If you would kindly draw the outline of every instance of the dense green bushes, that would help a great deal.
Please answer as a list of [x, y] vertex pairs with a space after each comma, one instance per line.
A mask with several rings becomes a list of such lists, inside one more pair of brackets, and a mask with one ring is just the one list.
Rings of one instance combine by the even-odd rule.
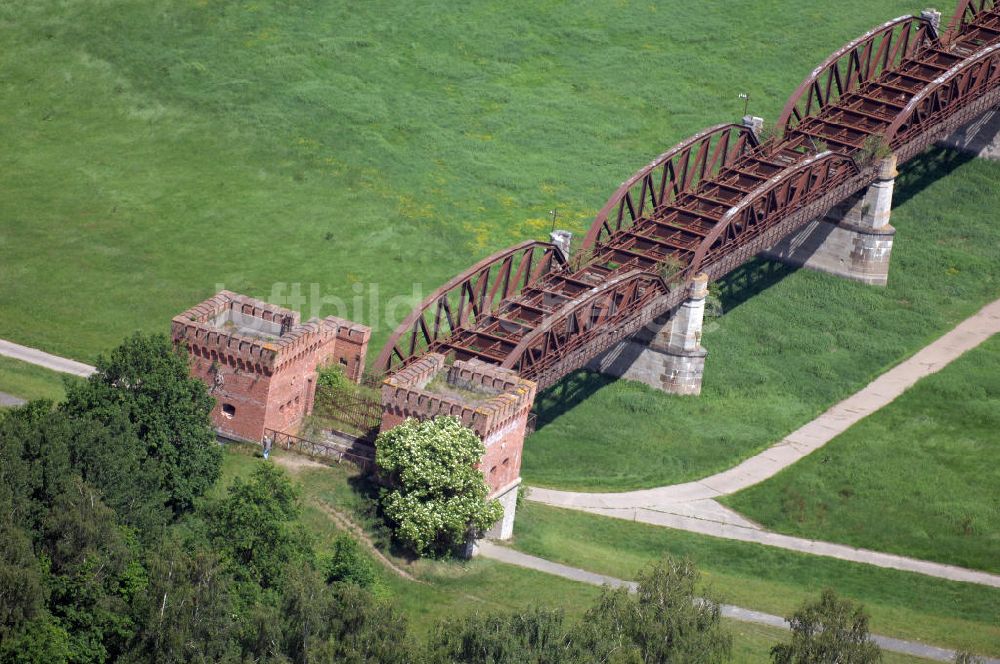
[[71, 387], [65, 404], [38, 401], [0, 415], [0, 660], [38, 663], [128, 661], [185, 662], [353, 660], [403, 662], [405, 625], [394, 611], [354, 584], [364, 563], [341, 560], [342, 578], [330, 585], [317, 564], [312, 542], [299, 523], [300, 507], [296, 490], [281, 470], [262, 462], [246, 481], [235, 480], [224, 498], [212, 502], [203, 496], [219, 477], [221, 455], [210, 426], [211, 400], [201, 383], [188, 377], [184, 356], [175, 354], [164, 337], [135, 335], [98, 364], [98, 373], [81, 385]]

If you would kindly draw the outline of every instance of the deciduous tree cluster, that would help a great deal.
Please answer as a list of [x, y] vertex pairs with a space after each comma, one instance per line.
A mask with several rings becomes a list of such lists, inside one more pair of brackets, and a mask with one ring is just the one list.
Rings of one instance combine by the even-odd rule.
[[[606, 588], [580, 621], [568, 622], [560, 611], [538, 608], [488, 615], [477, 614], [440, 621], [427, 639], [415, 637], [394, 605], [369, 591], [379, 585], [377, 571], [359, 545], [347, 535], [334, 540], [330, 557], [322, 559], [300, 521], [301, 507], [297, 489], [279, 468], [261, 460], [248, 477], [210, 493], [220, 476], [221, 454], [210, 427], [211, 399], [200, 382], [189, 378], [184, 356], [175, 354], [165, 337], [135, 335], [98, 364], [98, 372], [84, 384], [69, 387], [66, 403], [35, 402], [0, 414], [0, 662], [40, 663], [157, 662], [313, 662], [466, 664], [712, 663], [729, 661], [732, 639], [722, 624], [720, 605], [700, 589], [698, 572], [690, 562], [665, 559], [641, 573], [636, 592]], [[498, 507], [485, 501], [486, 487], [474, 465], [482, 453], [482, 442], [452, 417], [426, 423], [408, 422], [380, 439], [379, 464], [394, 487], [382, 495], [383, 508], [415, 550], [435, 551], [452, 546], [500, 517]], [[826, 593], [791, 617], [792, 638], [771, 651], [775, 663], [874, 662], [880, 658], [862, 609]]]

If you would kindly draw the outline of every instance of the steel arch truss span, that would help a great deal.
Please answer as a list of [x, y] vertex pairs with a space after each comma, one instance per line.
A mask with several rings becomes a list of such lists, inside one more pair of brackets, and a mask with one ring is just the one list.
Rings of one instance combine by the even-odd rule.
[[996, 0], [960, 0], [955, 13], [949, 24], [947, 38], [948, 42], [956, 35], [961, 34], [982, 39], [985, 43], [993, 38], [992, 32], [988, 28], [976, 27], [975, 24], [985, 15], [995, 11], [998, 6]]
[[790, 98], [778, 119], [778, 126], [786, 131], [800, 124], [804, 118], [820, 113], [846, 95], [859, 89], [866, 83], [879, 77], [885, 72], [893, 70], [920, 49], [938, 43], [938, 37], [928, 19], [914, 16], [904, 16], [888, 22], [849, 43], [834, 53], [808, 76]]
[[679, 304], [686, 294], [685, 282], [700, 272], [720, 278], [788, 234], [874, 182], [877, 172], [876, 158], [888, 147], [901, 163], [1000, 102], [1000, 7], [997, 0], [962, 0], [948, 32], [939, 36], [928, 19], [906, 16], [884, 24], [839, 49], [809, 75], [787, 103], [779, 121], [784, 133], [761, 144], [748, 128], [731, 124], [715, 126], [673, 147], [622, 184], [598, 214], [577, 257], [566, 266], [552, 244], [529, 242], [488, 258], [436, 291], [398, 328], [376, 362], [379, 370], [391, 371], [428, 350], [477, 359], [515, 370], [544, 388]]
[[749, 150], [758, 146], [757, 138], [747, 126], [733, 124], [721, 124], [710, 128], [680, 143], [658, 157], [623, 183], [600, 210], [583, 242], [583, 250], [592, 250], [605, 244], [610, 237], [620, 231], [629, 229], [635, 222], [697, 187], [704, 179], [713, 177], [739, 159]]
[[739, 265], [729, 266], [724, 259], [743, 246], [756, 246], [754, 240], [779, 224], [791, 213], [807, 207], [823, 198], [845, 182], [860, 175], [862, 171], [851, 157], [829, 151], [809, 158], [785, 170], [761, 185], [729, 210], [700, 245], [691, 262], [689, 276], [705, 270], [711, 278], [718, 278]]
[[961, 61], [915, 95], [885, 131], [886, 139], [891, 147], [898, 150], [939, 126], [949, 127], [950, 123], [945, 122], [952, 116], [961, 111], [981, 106], [983, 111], [1000, 101], [1000, 43], [982, 49], [970, 57]]
[[669, 305], [670, 290], [662, 278], [655, 274], [636, 270], [611, 280], [565, 305], [546, 319], [544, 323], [525, 336], [507, 356], [502, 365], [544, 386], [552, 384], [559, 377], [584, 365], [594, 354], [638, 330], [643, 325], [651, 321], [658, 311]]
[[387, 372], [400, 368], [425, 352], [438, 340], [450, 337], [459, 329], [473, 327], [503, 301], [515, 296], [551, 273], [564, 270], [565, 260], [561, 252], [551, 243], [526, 241], [484, 259], [433, 292], [398, 326], [383, 348], [375, 363], [376, 371]]

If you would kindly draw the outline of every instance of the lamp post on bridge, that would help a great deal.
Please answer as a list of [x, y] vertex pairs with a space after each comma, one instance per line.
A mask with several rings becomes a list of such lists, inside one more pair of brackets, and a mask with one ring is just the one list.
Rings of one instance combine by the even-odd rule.
[[750, 93], [746, 92], [741, 92], [738, 96], [738, 98], [744, 101], [744, 109], [743, 116], [746, 116], [748, 113], [748, 107], [750, 99]]

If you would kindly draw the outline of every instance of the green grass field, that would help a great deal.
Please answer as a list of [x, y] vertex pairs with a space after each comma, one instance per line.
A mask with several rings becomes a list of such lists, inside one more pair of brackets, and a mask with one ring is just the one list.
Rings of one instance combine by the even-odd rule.
[[[558, 208], [560, 224], [580, 232], [617, 183], [668, 146], [706, 126], [742, 115], [741, 91], [751, 93], [751, 111], [773, 119], [799, 81], [830, 52], [875, 24], [920, 6], [894, 0], [879, 3], [845, 0], [836, 12], [785, 0], [663, 5], [607, 0], [583, 3], [527, 2], [413, 6], [403, 2], [366, 6], [298, 1], [244, 3], [195, 0], [59, 2], [0, 5], [0, 34], [6, 47], [2, 62], [0, 185], [0, 336], [87, 361], [135, 329], [166, 330], [169, 318], [223, 286], [316, 314], [340, 314], [373, 325], [372, 356], [415, 300], [493, 249], [548, 232], [548, 210]], [[552, 421], [558, 404], [526, 450], [525, 477], [539, 484], [614, 489], [677, 482], [720, 469], [768, 444], [998, 293], [996, 245], [985, 221], [998, 202], [996, 166], [964, 163], [951, 177], [923, 186], [953, 167], [924, 161], [929, 178], [910, 172], [894, 222], [900, 227], [891, 288], [881, 293], [815, 275], [795, 275], [731, 312], [705, 338], [711, 353], [702, 400], [669, 400], [620, 383]], [[734, 299], [747, 296], [734, 279]]]
[[[870, 27], [921, 5], [894, 0], [804, 4], [783, 0], [659, 4], [611, 0], [444, 4], [189, 0], [38, 0], [0, 4], [0, 140], [0, 336], [89, 362], [134, 329], [166, 331], [169, 319], [222, 286], [320, 315], [338, 314], [373, 325], [372, 356], [413, 302], [479, 258], [519, 240], [546, 237], [549, 209], [558, 208], [560, 225], [581, 232], [619, 182], [667, 147], [700, 129], [742, 115], [741, 91], [752, 94], [751, 112], [773, 119], [800, 80], [833, 50]], [[804, 272], [782, 280], [729, 313], [705, 337], [710, 350], [704, 399], [676, 401], [625, 383], [599, 389], [583, 404], [562, 413], [572, 399], [546, 406], [545, 427], [527, 443], [524, 472], [530, 480], [553, 485], [620, 488], [676, 481], [719, 469], [761, 448], [997, 295], [997, 243], [987, 221], [998, 203], [996, 166], [978, 163], [947, 164], [940, 153], [909, 172], [894, 222], [899, 228], [891, 288], [883, 292]], [[855, 578], [847, 569], [709, 542], [696, 544], [713, 579], [732, 566], [727, 598], [784, 613], [829, 578], [871, 603], [879, 630], [951, 644], [965, 636], [996, 655], [996, 596], [876, 570]], [[596, 590], [483, 561], [464, 566], [416, 565], [427, 585], [384, 579], [416, 622], [426, 625], [443, 612], [550, 602], [578, 612]], [[550, 535], [564, 553], [593, 532], [618, 534], [602, 553], [609, 572], [624, 575], [685, 537], [667, 531], [641, 536], [652, 543], [633, 552], [618, 523], [560, 521]], [[302, 471], [308, 500], [332, 500], [366, 515], [344, 481], [320, 482], [328, 471]], [[732, 305], [770, 281], [767, 274], [745, 288], [735, 279], [726, 298]], [[765, 661], [756, 631], [738, 644], [749, 661]], [[533, 506], [523, 511], [518, 540], [530, 542], [531, 523], [544, 524]], [[304, 517], [321, 537], [331, 526], [313, 506]], [[785, 580], [766, 576], [768, 560], [791, 568]], [[227, 474], [246, 463], [229, 455]], [[0, 366], [8, 385], [19, 370]]]
[[811, 538], [819, 538], [1000, 573], [1000, 416], [1000, 337], [994, 337], [939, 373], [924, 379], [893, 403], [859, 423], [815, 453], [766, 482], [723, 500], [729, 505], [771, 529]]
[[[412, 561], [393, 555], [389, 547], [382, 546], [390, 558], [417, 578], [418, 582], [404, 580], [376, 563], [378, 574], [378, 592], [393, 599], [405, 614], [420, 639], [440, 618], [468, 613], [524, 609], [529, 606], [561, 608], [571, 620], [579, 619], [601, 591], [597, 588], [483, 559], [468, 562]], [[351, 486], [357, 480], [349, 466], [325, 468], [302, 464], [303, 459], [275, 450], [275, 461], [287, 468], [292, 464], [292, 475], [300, 485], [304, 506], [302, 521], [316, 540], [321, 553], [328, 550], [333, 539], [341, 532], [320, 506], [325, 505], [351, 515], [355, 522], [363, 524], [374, 539], [384, 545], [385, 537], [372, 519], [369, 502]], [[787, 637], [786, 631], [727, 620], [728, 627], [734, 635], [733, 663], [761, 664], [769, 663], [768, 651], [771, 646]], [[226, 485], [236, 476], [246, 477], [255, 463], [261, 462], [251, 448], [230, 445], [225, 456], [222, 481], [215, 487], [214, 495], [221, 495]], [[924, 661], [897, 655], [887, 655], [884, 661], [888, 664]]]
[[74, 380], [73, 376], [68, 376], [24, 362], [0, 355], [0, 391], [27, 400], [44, 398], [59, 402], [65, 395], [64, 379]]
[[[86, 361], [134, 330], [166, 330], [171, 317], [214, 292], [216, 284], [325, 315], [339, 313], [375, 326], [372, 347], [378, 348], [412, 302], [482, 256], [520, 240], [547, 236], [549, 209], [558, 208], [560, 224], [581, 231], [619, 182], [667, 147], [704, 127], [742, 115], [741, 91], [752, 94], [751, 111], [772, 119], [804, 76], [835, 48], [881, 22], [922, 5], [896, 0], [843, 0], [838, 11], [788, 0], [655, 4], [623, 1], [450, 3], [173, 0], [40, 0], [1, 4], [0, 163], [0, 336]], [[307, 302], [288, 302], [293, 283]]]
[[621, 578], [632, 578], [642, 566], [666, 553], [690, 557], [702, 570], [705, 581], [724, 602], [786, 616], [805, 600], [829, 586], [842, 595], [863, 603], [872, 617], [872, 630], [877, 633], [957, 648], [966, 647], [983, 654], [1000, 655], [1000, 590], [833, 559], [796, 553], [770, 547], [709, 537], [655, 526], [544, 506], [526, 501], [518, 510], [513, 547], [561, 563]]
[[892, 223], [897, 229], [888, 288], [880, 289], [805, 270], [795, 271], [764, 263], [751, 264], [723, 282], [723, 300], [730, 303], [726, 315], [707, 323], [702, 343], [709, 351], [700, 398], [668, 396], [638, 383], [608, 380], [591, 373], [575, 374], [538, 399], [540, 430], [526, 442], [523, 472], [528, 483], [571, 489], [620, 490], [670, 484], [700, 478], [729, 467], [776, 442], [955, 325], [1000, 295], [1000, 249], [995, 211], [1000, 208], [1000, 165], [936, 150], [908, 163], [898, 181]]

